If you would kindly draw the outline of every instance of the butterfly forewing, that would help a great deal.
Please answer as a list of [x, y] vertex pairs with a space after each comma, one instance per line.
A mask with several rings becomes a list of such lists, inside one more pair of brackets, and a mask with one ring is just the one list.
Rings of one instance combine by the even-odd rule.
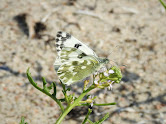
[[90, 59], [79, 59], [79, 61], [75, 60], [68, 62], [67, 62], [59, 67], [58, 71], [57, 73], [61, 81], [65, 84], [69, 85], [73, 83], [77, 82], [87, 77], [91, 74], [96, 70], [96, 66], [98, 66], [98, 61], [92, 57], [87, 57]]
[[59, 55], [56, 60], [54, 64], [55, 70], [57, 71], [59, 67], [67, 62], [67, 63], [71, 61], [79, 61], [80, 60], [79, 56], [84, 53], [78, 49], [69, 47], [64, 47], [59, 54]]
[[58, 31], [60, 32], [57, 33], [56, 40], [56, 47], [58, 55], [60, 55], [61, 50], [66, 47], [76, 48], [80, 50], [86, 54], [89, 55], [97, 56], [93, 50], [88, 47], [88, 46], [84, 44], [80, 41], [71, 35], [65, 32]]

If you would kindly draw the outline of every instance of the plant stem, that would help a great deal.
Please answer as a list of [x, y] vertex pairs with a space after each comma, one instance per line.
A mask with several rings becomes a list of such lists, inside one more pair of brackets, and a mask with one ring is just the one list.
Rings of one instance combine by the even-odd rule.
[[87, 119], [87, 120], [90, 124], [94, 124], [91, 120]]
[[97, 122], [94, 123], [97, 124], [102, 124], [102, 122], [106, 120], [108, 117], [109, 119], [109, 113], [107, 113], [104, 117]]
[[116, 103], [109, 103], [99, 104], [95, 104], [95, 103], [92, 105], [97, 106], [105, 106], [112, 105], [116, 105]]
[[162, 5], [165, 9], [166, 11], [166, 4], [161, 0], [159, 0]]
[[67, 94], [66, 93], [66, 88], [64, 84], [63, 84], [61, 80], [60, 81], [63, 89], [62, 93], [63, 92], [65, 99], [65, 100], [67, 103], [68, 106], [70, 104], [68, 98]]
[[[94, 103], [93, 106], [103, 106], [116, 105], [116, 103], [108, 103], [98, 104]], [[76, 106], [89, 106], [89, 104], [87, 103], [85, 104], [80, 104]]]
[[89, 116], [92, 111], [92, 109], [88, 109], [88, 112], [82, 124], [85, 124]]
[[82, 93], [71, 105], [70, 103], [70, 107], [69, 105], [65, 110], [60, 116], [56, 122], [55, 124], [61, 124], [62, 121], [69, 112], [76, 106], [78, 105], [76, 104], [78, 104], [80, 100], [82, 100], [83, 97], [90, 91], [95, 88], [95, 85], [92, 84], [89, 88]]
[[31, 76], [29, 72], [29, 68], [27, 71], [27, 76], [31, 84], [37, 89], [50, 97], [58, 104], [61, 109], [62, 113], [64, 110], [64, 108], [60, 101], [55, 97], [49, 93], [47, 92], [43, 89], [37, 86], [37, 83], [35, 83]]

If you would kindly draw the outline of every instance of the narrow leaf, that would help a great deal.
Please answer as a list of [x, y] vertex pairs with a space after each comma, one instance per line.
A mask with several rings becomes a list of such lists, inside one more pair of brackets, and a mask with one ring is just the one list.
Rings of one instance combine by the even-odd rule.
[[21, 120], [19, 124], [27, 124], [29, 123], [23, 121], [25, 120], [24, 117], [21, 117]]
[[45, 87], [47, 83], [44, 77], [42, 77], [43, 85], [43, 89]]
[[53, 84], [54, 91], [52, 95], [56, 97], [56, 86], [55, 82], [51, 83]]
[[94, 124], [102, 124], [102, 122], [106, 120], [108, 117], [109, 119], [109, 113], [107, 113], [104, 117]]
[[92, 111], [92, 109], [88, 109], [88, 112], [82, 124], [85, 124], [89, 116]]

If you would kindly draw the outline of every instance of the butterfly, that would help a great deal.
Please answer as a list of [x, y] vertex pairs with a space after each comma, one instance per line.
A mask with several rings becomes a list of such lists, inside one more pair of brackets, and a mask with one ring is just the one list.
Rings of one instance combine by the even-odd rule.
[[56, 59], [56, 61], [54, 63], [54, 67], [56, 71], [59, 78], [63, 84], [70, 85], [74, 83], [78, 82], [89, 76], [100, 69], [102, 67], [110, 61], [106, 58], [102, 58], [98, 57], [94, 51], [86, 45], [68, 33], [60, 31], [59, 31], [56, 36], [56, 48], [58, 56]]

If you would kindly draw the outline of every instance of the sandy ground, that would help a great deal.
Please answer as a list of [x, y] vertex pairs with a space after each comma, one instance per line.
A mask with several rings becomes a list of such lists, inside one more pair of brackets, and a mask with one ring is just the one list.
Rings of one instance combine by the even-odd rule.
[[[110, 118], [102, 124], [166, 124], [166, 35], [166, 13], [164, 9], [157, 0], [84, 0], [74, 0], [66, 1], [56, 0], [52, 1], [38, 0], [1, 0], [0, 5], [0, 92], [0, 124], [18, 124], [22, 115], [29, 124], [51, 124], [55, 122], [59, 115], [59, 107], [48, 97], [37, 90], [29, 84], [26, 75], [26, 71], [29, 66], [33, 77], [37, 83], [41, 84], [41, 77], [44, 76], [48, 82], [59, 81], [53, 68], [53, 64], [57, 55], [55, 49], [54, 40], [49, 40], [48, 35], [55, 36], [57, 31], [62, 30], [70, 33], [80, 40], [87, 44], [100, 56], [107, 57], [107, 56], [119, 66], [125, 65], [126, 68], [123, 74], [123, 79], [121, 83], [113, 85], [113, 91], [105, 90], [95, 91], [98, 103], [109, 102], [117, 102], [117, 105], [109, 107], [94, 107], [91, 119], [96, 120], [103, 116], [105, 113], [110, 112]], [[62, 124], [80, 124], [84, 116], [80, 114], [88, 108], [77, 108], [76, 112], [71, 113]], [[34, 38], [33, 26], [36, 22], [43, 22], [47, 28], [36, 38]], [[76, 85], [72, 85], [72, 92], [80, 93], [81, 88]], [[20, 29], [26, 25], [20, 22], [25, 19], [28, 23], [30, 34], [27, 29]], [[62, 97], [61, 88], [58, 84], [58, 98]], [[29, 36], [25, 35], [29, 33]], [[22, 17], [20, 21], [20, 16]]]

